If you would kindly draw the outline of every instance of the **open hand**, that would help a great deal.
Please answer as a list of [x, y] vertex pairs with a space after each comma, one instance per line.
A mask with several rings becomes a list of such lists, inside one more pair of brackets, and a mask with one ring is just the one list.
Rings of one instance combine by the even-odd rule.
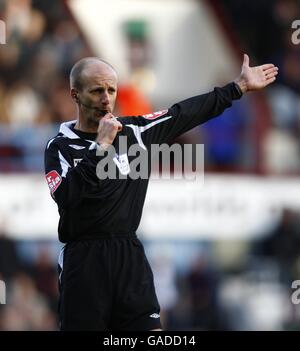
[[235, 81], [240, 87], [244, 94], [247, 91], [255, 91], [264, 88], [275, 81], [278, 73], [278, 68], [272, 64], [265, 64], [260, 66], [250, 67], [249, 64], [249, 56], [246, 54], [244, 54], [244, 59], [242, 67], [242, 70], [240, 75]]

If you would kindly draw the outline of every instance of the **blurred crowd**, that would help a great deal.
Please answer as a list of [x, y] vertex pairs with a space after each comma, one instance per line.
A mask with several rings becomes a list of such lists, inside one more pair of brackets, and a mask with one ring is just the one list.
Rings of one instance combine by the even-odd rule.
[[162, 310], [162, 318], [166, 328], [172, 330], [300, 330], [300, 311], [299, 304], [292, 303], [292, 295], [295, 291], [292, 287], [292, 282], [298, 280], [300, 276], [300, 212], [285, 208], [281, 217], [271, 230], [266, 231], [261, 238], [254, 241], [250, 240], [219, 240], [208, 242], [199, 241], [189, 242], [182, 240], [178, 242], [153, 243], [146, 243], [146, 250], [153, 268], [156, 287]]
[[7, 31], [6, 44], [0, 47], [0, 151], [1, 164], [0, 168], [1, 172], [26, 171], [42, 171], [43, 151], [45, 143], [57, 130], [55, 123], [66, 121], [74, 116], [74, 106], [69, 98], [68, 75], [70, 68], [74, 62], [84, 56], [90, 56], [91, 52], [83, 40], [77, 27], [67, 11], [63, 1], [54, 1], [48, 2], [37, 0], [0, 1], [0, 17], [5, 20]]
[[300, 0], [262, 0], [258, 2], [231, 0], [220, 0], [223, 15], [231, 28], [231, 35], [239, 45], [239, 49], [250, 54], [255, 60], [255, 65], [264, 62], [271, 62], [279, 67], [279, 73], [276, 84], [266, 90], [266, 106], [262, 107], [258, 100], [256, 109], [260, 110], [259, 119], [255, 123], [261, 127], [257, 130], [258, 136], [257, 141], [260, 145], [260, 151], [261, 172], [268, 174], [277, 174], [282, 175], [299, 174], [300, 166], [300, 137], [300, 44], [296, 45], [292, 40], [292, 36], [295, 29], [291, 27], [293, 22], [300, 19]]
[[0, 304], [0, 330], [58, 330], [57, 311], [58, 290], [57, 285], [58, 280], [55, 261], [57, 261], [57, 253], [60, 245], [56, 242], [36, 242], [16, 241], [6, 237], [3, 232], [0, 235], [0, 279], [5, 283], [6, 289], [6, 304]]

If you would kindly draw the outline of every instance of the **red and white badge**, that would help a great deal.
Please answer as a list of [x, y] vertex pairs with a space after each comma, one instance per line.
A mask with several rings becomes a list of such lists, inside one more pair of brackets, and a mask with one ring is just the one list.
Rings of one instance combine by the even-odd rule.
[[59, 175], [57, 171], [53, 170], [46, 175], [46, 179], [50, 190], [52, 194], [54, 193], [59, 186], [61, 184], [62, 180], [61, 176]]
[[150, 114], [143, 115], [142, 117], [149, 120], [153, 120], [161, 116], [166, 114], [169, 111], [167, 110], [160, 110], [162, 111], [158, 111]]

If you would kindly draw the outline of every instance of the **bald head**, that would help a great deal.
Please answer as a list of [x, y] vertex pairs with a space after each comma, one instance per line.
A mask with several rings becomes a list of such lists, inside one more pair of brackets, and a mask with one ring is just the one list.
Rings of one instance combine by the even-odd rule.
[[77, 62], [73, 67], [70, 73], [70, 93], [71, 97], [77, 106], [78, 118], [81, 130], [97, 132], [100, 119], [108, 113], [113, 113], [117, 95], [117, 74], [113, 67], [108, 63], [96, 57], [87, 57]]
[[99, 72], [100, 71], [105, 73], [110, 71], [117, 76], [116, 72], [112, 65], [105, 61], [97, 57], [87, 57], [82, 59], [75, 63], [71, 70], [70, 75], [70, 89], [74, 88], [78, 90], [82, 90], [84, 83], [84, 78], [89, 75], [93, 75], [94, 72]]

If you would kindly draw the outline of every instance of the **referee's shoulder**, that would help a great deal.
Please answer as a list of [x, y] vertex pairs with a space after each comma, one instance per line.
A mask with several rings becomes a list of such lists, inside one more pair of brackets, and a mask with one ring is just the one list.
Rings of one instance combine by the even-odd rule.
[[46, 151], [51, 148], [56, 146], [57, 147], [61, 146], [65, 143], [64, 136], [63, 137], [62, 133], [58, 133], [57, 135], [48, 140], [45, 147], [45, 151]]

